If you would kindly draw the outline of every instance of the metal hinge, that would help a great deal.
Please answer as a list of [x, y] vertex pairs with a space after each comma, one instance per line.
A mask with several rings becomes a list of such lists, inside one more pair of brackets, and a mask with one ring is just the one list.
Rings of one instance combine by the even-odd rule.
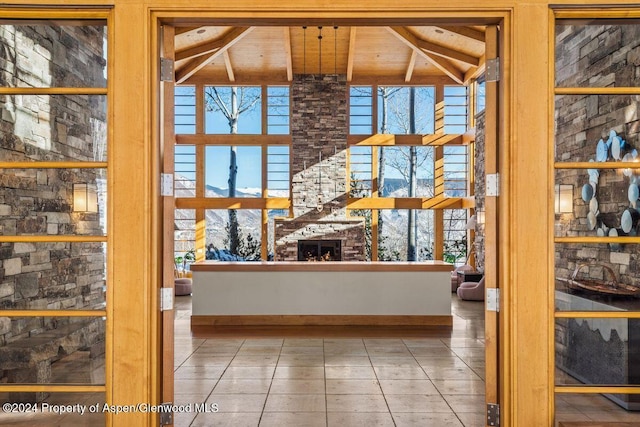
[[[171, 411], [161, 411], [160, 414], [159, 419], [161, 427], [162, 426], [167, 425], [171, 425], [174, 423], [173, 420], [173, 412]], [[170, 402], [166, 403], [162, 403], [160, 406], [163, 408], [170, 408], [174, 405]]]
[[174, 288], [160, 288], [160, 311], [173, 310], [174, 306]]
[[486, 288], [486, 311], [499, 312], [500, 310], [500, 288]]
[[167, 58], [160, 58], [160, 77], [161, 81], [166, 82], [170, 82], [174, 81], [174, 60]]
[[500, 424], [500, 408], [499, 404], [489, 403], [487, 405], [487, 425], [490, 426], [499, 426]]
[[173, 184], [174, 182], [174, 178], [173, 174], [163, 173], [161, 175], [161, 196], [173, 196], [174, 192]]
[[486, 174], [486, 192], [485, 196], [499, 196], [499, 173], [493, 174]]
[[485, 82], [498, 82], [500, 79], [500, 62], [499, 58], [495, 58], [486, 60], [485, 65]]

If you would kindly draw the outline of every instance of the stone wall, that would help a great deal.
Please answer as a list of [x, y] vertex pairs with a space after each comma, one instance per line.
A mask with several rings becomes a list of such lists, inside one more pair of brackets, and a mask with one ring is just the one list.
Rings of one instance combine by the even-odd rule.
[[[0, 95], [0, 160], [5, 161], [106, 161], [106, 97], [81, 95]], [[0, 243], [0, 309], [96, 309], [104, 306], [105, 264], [106, 246], [102, 243], [83, 243], [58, 242], [54, 243]], [[104, 171], [93, 169], [52, 169], [6, 169], [0, 171], [0, 235], [105, 235]], [[0, 86], [21, 87], [106, 87], [104, 68], [106, 64], [103, 49], [106, 26], [39, 26], [2, 24], [0, 28]], [[68, 318], [0, 318], [0, 346], [45, 330], [60, 327]], [[73, 183], [87, 183], [97, 186], [101, 200], [98, 213], [73, 212]]]
[[[478, 218], [477, 211], [485, 211], [485, 193], [486, 195], [485, 182], [485, 109], [483, 111], [475, 116], [476, 126], [474, 149], [475, 154], [474, 165], [474, 195], [476, 207], [476, 218]], [[470, 250], [475, 250], [476, 270], [480, 271], [484, 271], [485, 263], [485, 241], [484, 224], [480, 224], [477, 220], [475, 230], [475, 246]]]
[[[557, 26], [556, 84], [560, 87], [580, 87], [637, 86], [640, 82], [640, 26], [634, 25], [574, 26]], [[555, 97], [555, 157], [558, 162], [585, 162], [594, 160], [594, 172], [598, 161], [617, 162], [611, 147], [596, 158], [597, 147], [610, 139], [612, 130], [626, 142], [621, 154], [631, 153], [640, 147], [639, 118], [640, 101], [637, 96], [617, 95], [588, 96], [573, 95]], [[611, 338], [602, 338], [602, 327], [577, 319], [558, 319], [555, 324], [556, 365], [562, 370], [582, 382], [594, 384], [637, 384], [637, 338], [630, 337], [637, 334], [638, 324], [629, 320], [629, 328], [612, 329]], [[627, 234], [621, 230], [621, 215], [627, 209], [636, 210], [639, 206], [631, 206], [628, 194], [630, 184], [637, 178], [623, 174], [622, 170], [599, 170], [596, 178], [586, 170], [558, 170], [555, 176], [555, 184], [564, 184], [573, 186], [573, 213], [555, 214], [555, 236], [585, 236], [608, 235], [611, 229], [622, 235]], [[619, 244], [555, 244], [555, 277], [569, 279], [578, 268], [578, 280], [613, 280], [607, 266], [621, 283], [640, 286], [640, 252], [637, 244], [617, 245]], [[638, 310], [637, 299], [625, 299], [590, 293], [568, 291], [562, 281], [557, 281], [558, 297], [565, 298], [568, 292], [572, 298], [586, 301], [589, 311], [597, 301], [605, 305], [599, 309], [616, 310], [619, 304], [624, 303], [624, 310]], [[632, 395], [613, 395], [612, 399], [626, 408], [638, 410], [640, 406]], [[587, 193], [594, 188], [598, 206], [590, 206], [589, 194], [583, 199], [583, 186]], [[639, 230], [636, 222], [628, 234], [635, 236]], [[580, 310], [575, 305], [563, 309]]]
[[[557, 71], [557, 85], [561, 87], [584, 86], [638, 86], [640, 82], [640, 26], [634, 25], [596, 26], [567, 26], [558, 26], [556, 67]], [[572, 95], [556, 97], [555, 123], [556, 131], [556, 160], [562, 162], [571, 161], [582, 162], [595, 160], [597, 146], [600, 140], [607, 141], [612, 130], [626, 142], [622, 155], [640, 148], [640, 100], [635, 96], [620, 95], [614, 96], [605, 95], [595, 96]], [[619, 170], [601, 170], [595, 187], [598, 210], [596, 217], [597, 227], [591, 228], [588, 219], [590, 206], [582, 197], [582, 190], [585, 185], [589, 186], [590, 179], [588, 170], [556, 170], [556, 184], [568, 184], [573, 186], [574, 213], [556, 215], [556, 236], [595, 236], [600, 228], [602, 233], [607, 234], [609, 229], [618, 229], [621, 235], [621, 216], [625, 210], [631, 208], [627, 195], [630, 183], [636, 178], [626, 176]], [[573, 245], [556, 245], [556, 277], [569, 277], [580, 263], [601, 263], [611, 267], [622, 283], [640, 286], [640, 252], [637, 245], [577, 244]], [[591, 266], [585, 276], [595, 279], [607, 279], [601, 267]], [[607, 162], [617, 162], [609, 149]], [[629, 234], [637, 234], [637, 223]], [[635, 177], [640, 175], [636, 170]]]
[[277, 219], [275, 223], [275, 261], [297, 261], [297, 240], [302, 239], [341, 239], [343, 260], [364, 260], [364, 222], [360, 220], [348, 220], [346, 216], [346, 157], [348, 128], [347, 85], [345, 75], [295, 75], [291, 87], [291, 126], [292, 142], [291, 155], [293, 219]]

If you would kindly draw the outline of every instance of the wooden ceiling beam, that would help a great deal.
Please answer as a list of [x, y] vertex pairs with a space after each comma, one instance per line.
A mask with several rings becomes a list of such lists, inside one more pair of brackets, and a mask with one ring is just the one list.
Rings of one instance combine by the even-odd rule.
[[236, 36], [236, 34], [241, 34], [245, 31], [247, 27], [238, 27], [232, 29], [220, 38], [185, 49], [176, 51], [175, 58], [176, 61], [195, 58], [196, 57], [212, 53], [226, 45], [230, 39]]
[[355, 51], [356, 31], [356, 27], [352, 26], [350, 29], [350, 33], [348, 50], [347, 67], [346, 73], [347, 75], [347, 81], [350, 82], [353, 76], [353, 70]]
[[176, 71], [176, 77], [175, 75], [176, 84], [180, 84], [190, 77], [227, 50], [251, 31], [255, 27], [238, 27], [233, 29], [223, 36], [220, 40], [223, 44], [216, 51], [210, 54], [203, 55], [192, 60]]
[[293, 65], [292, 54], [291, 37], [290, 28], [285, 26], [283, 30], [284, 32], [284, 47], [285, 49], [286, 63], [287, 81], [293, 81]]
[[463, 53], [454, 49], [444, 46], [440, 45], [421, 39], [417, 38], [417, 43], [418, 47], [425, 51], [442, 57], [459, 61], [475, 67], [479, 66], [479, 58], [469, 55]]
[[459, 84], [463, 84], [464, 76], [461, 70], [460, 70], [452, 63], [441, 57], [430, 54], [419, 47], [419, 39], [404, 27], [385, 27], [400, 40], [427, 60]]
[[411, 80], [412, 75], [415, 67], [416, 57], [417, 59], [417, 53], [415, 49], [412, 49], [412, 51], [411, 55], [405, 76], [405, 82], [409, 83]]
[[448, 32], [452, 33], [474, 40], [479, 41], [483, 43], [485, 42], [485, 35], [482, 31], [467, 27], [461, 26], [437, 26], [434, 28], [439, 28]]
[[227, 73], [230, 82], [235, 82], [235, 77], [233, 69], [229, 55], [228, 50], [225, 50], [223, 53], [224, 60]]
[[479, 64], [478, 66], [470, 69], [465, 73], [464, 80], [464, 84], [467, 84], [470, 80], [475, 79], [482, 75], [485, 71], [485, 55], [481, 55], [483, 56], [480, 59]]

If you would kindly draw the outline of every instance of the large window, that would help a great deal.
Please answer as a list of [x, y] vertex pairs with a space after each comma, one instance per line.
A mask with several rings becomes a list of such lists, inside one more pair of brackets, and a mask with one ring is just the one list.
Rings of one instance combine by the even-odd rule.
[[[231, 256], [247, 259], [266, 259], [272, 251], [266, 245], [274, 239], [268, 237], [269, 229], [270, 213], [277, 212], [279, 216], [287, 216], [290, 205], [291, 171], [290, 148], [290, 91], [288, 86], [199, 86], [176, 87], [176, 123], [181, 120], [182, 126], [176, 125], [175, 172], [176, 220], [176, 256], [182, 256], [185, 250], [196, 249], [196, 253], [210, 257]], [[203, 117], [198, 117], [195, 110], [204, 111]], [[201, 107], [195, 104], [202, 101]]]
[[[349, 190], [351, 216], [365, 218], [367, 251], [371, 259], [390, 260], [413, 259], [420, 260], [441, 258], [447, 253], [451, 257], [454, 245], [456, 252], [455, 261], [467, 254], [466, 221], [467, 209], [474, 205], [466, 199], [470, 196], [468, 157], [468, 148], [461, 135], [468, 129], [468, 94], [466, 86], [357, 86], [350, 89]], [[387, 209], [398, 204], [407, 209]], [[459, 216], [464, 217], [464, 221], [454, 220]], [[437, 227], [445, 232], [436, 233]], [[457, 212], [454, 219], [450, 212]], [[375, 92], [376, 101], [371, 100]]]

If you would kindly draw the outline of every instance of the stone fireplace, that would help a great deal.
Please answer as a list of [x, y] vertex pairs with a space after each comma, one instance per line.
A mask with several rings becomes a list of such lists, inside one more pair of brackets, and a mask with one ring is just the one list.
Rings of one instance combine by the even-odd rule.
[[291, 132], [292, 138], [291, 161], [293, 218], [276, 218], [275, 223], [275, 261], [299, 261], [298, 249], [300, 240], [331, 240], [340, 242], [341, 261], [363, 261], [365, 256], [365, 241], [364, 220], [357, 218], [348, 218], [346, 208], [346, 166], [348, 123], [348, 113], [347, 104], [348, 88], [345, 75], [328, 74], [323, 76], [307, 75], [295, 75], [291, 87]]

